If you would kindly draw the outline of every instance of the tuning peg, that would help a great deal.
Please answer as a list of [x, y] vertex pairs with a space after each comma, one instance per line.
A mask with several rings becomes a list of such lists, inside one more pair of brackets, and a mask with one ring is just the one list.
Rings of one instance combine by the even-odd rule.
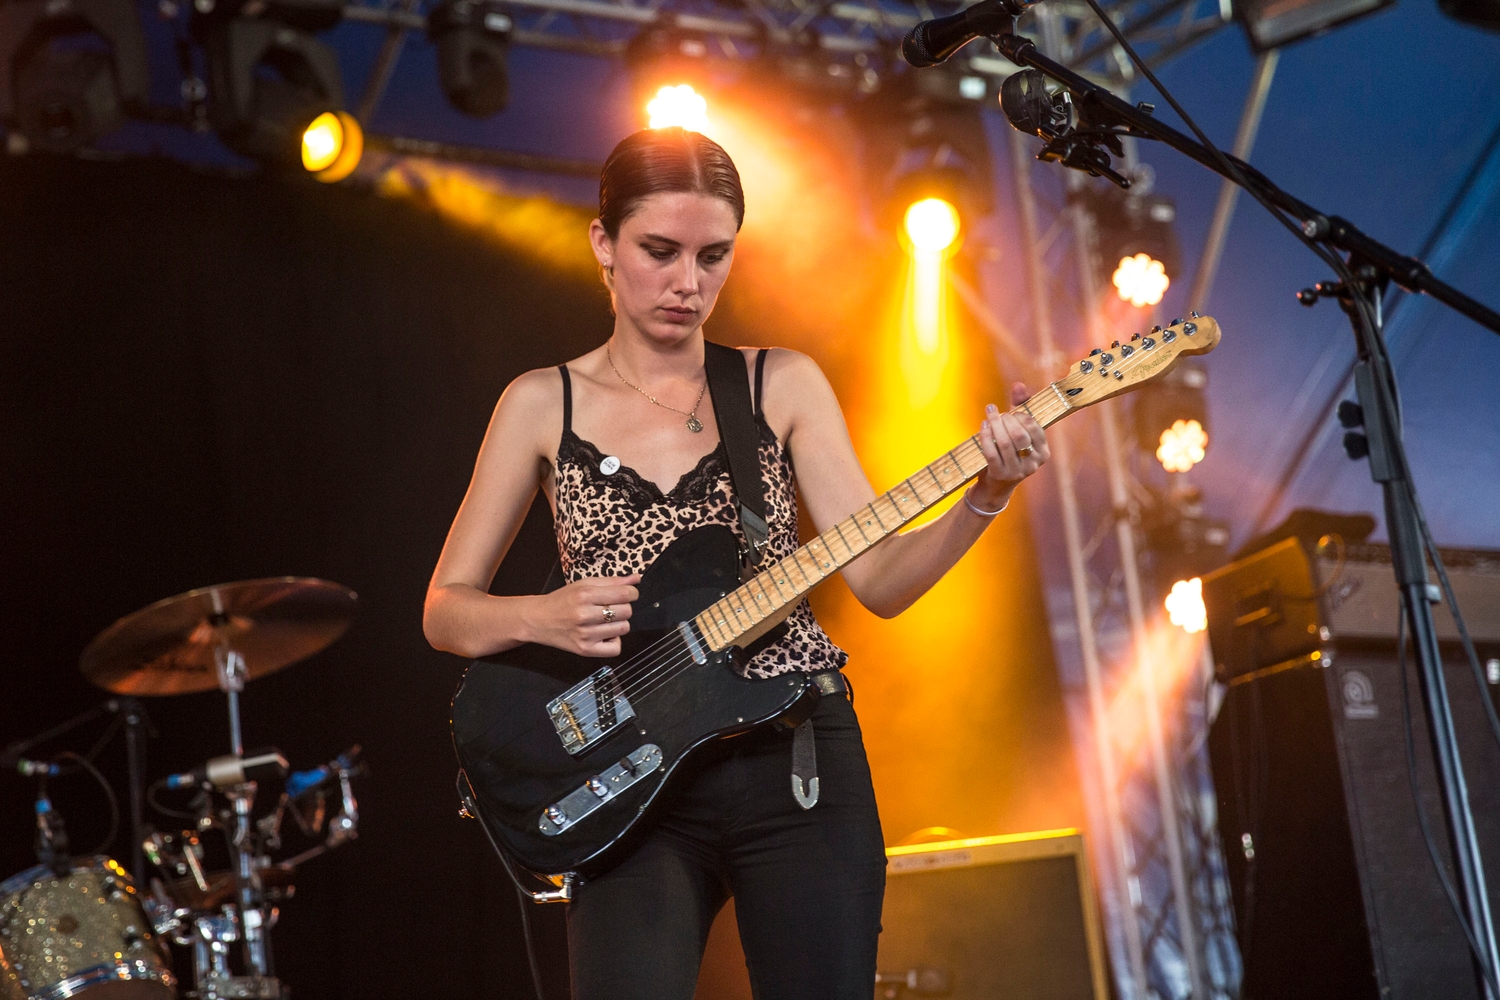
[[1120, 346], [1120, 342], [1117, 340], [1113, 340], [1110, 346], [1113, 349], [1118, 349]]
[[1173, 326], [1177, 326], [1183, 323], [1182, 318], [1174, 318], [1169, 325]]
[[1142, 339], [1142, 336], [1138, 331], [1131, 336], [1130, 340], [1133, 342], [1138, 341]]
[[1189, 318], [1194, 319], [1201, 318], [1199, 313], [1195, 310], [1191, 310], [1189, 314]]
[[1102, 349], [1096, 348], [1090, 352], [1090, 356], [1094, 356], [1103, 353]]
[[1158, 334], [1162, 332], [1162, 328], [1159, 324], [1152, 327], [1150, 332], [1154, 334]]

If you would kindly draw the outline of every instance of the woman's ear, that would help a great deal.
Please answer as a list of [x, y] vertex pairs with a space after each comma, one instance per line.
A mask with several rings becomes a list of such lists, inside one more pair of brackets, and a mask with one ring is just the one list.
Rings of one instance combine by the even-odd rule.
[[596, 217], [591, 223], [589, 229], [590, 244], [599, 266], [603, 271], [607, 272], [612, 268], [615, 242], [608, 234], [600, 220]]

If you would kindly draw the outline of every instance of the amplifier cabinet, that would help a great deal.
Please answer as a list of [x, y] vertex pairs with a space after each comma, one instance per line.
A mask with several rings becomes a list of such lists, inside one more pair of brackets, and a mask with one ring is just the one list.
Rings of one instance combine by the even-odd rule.
[[[881, 979], [920, 981], [919, 970], [942, 985], [931, 992], [958, 1000], [1105, 1000], [1108, 996], [1104, 952], [1095, 897], [1083, 837], [1074, 829], [890, 848], [878, 966]], [[892, 995], [921, 995], [921, 991], [906, 990]]]
[[[1391, 1000], [1478, 1000], [1481, 994], [1462, 930], [1441, 886], [1422, 835], [1409, 777], [1402, 683], [1395, 650], [1397, 594], [1382, 547], [1358, 546], [1343, 561], [1311, 559], [1293, 539], [1234, 563], [1203, 579], [1215, 662], [1229, 689], [1210, 733], [1209, 750], [1219, 804], [1219, 826], [1232, 889], [1245, 973], [1245, 1000], [1357, 997]], [[1500, 913], [1500, 751], [1485, 719], [1481, 697], [1495, 698], [1495, 686], [1479, 691], [1461, 648], [1444, 642], [1444, 668], [1493, 908]], [[1450, 572], [1483, 660], [1500, 655], [1495, 624], [1500, 618], [1500, 565], [1489, 552], [1449, 561]], [[1451, 880], [1451, 857], [1415, 663], [1407, 656], [1406, 671], [1417, 787], [1439, 856]], [[1452, 620], [1438, 615], [1440, 637], [1454, 638]]]

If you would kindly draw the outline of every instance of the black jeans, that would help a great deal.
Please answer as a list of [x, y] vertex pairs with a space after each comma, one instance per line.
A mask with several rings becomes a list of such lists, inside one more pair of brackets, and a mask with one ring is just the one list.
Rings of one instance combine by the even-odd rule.
[[757, 1000], [868, 1000], [872, 996], [885, 876], [883, 840], [859, 726], [849, 699], [835, 694], [822, 699], [813, 715], [821, 796], [814, 809], [802, 810], [791, 789], [792, 731], [772, 727], [717, 743], [672, 792], [674, 797], [640, 847], [613, 870], [583, 885], [568, 908], [568, 937], [573, 1000], [691, 1000], [707, 936], [717, 912], [732, 894], [752, 987]]

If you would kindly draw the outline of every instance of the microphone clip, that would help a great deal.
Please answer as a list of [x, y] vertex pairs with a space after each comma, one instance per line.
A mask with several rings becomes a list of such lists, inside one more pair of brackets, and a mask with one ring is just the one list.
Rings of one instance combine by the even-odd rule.
[[1001, 107], [1012, 126], [1025, 133], [1037, 135], [1047, 141], [1036, 158], [1045, 162], [1057, 162], [1095, 177], [1104, 177], [1123, 189], [1130, 188], [1131, 180], [1113, 169], [1110, 153], [1123, 157], [1123, 149], [1117, 129], [1098, 125], [1087, 120], [1082, 109], [1074, 104], [1068, 91], [1049, 92], [1045, 75], [1034, 69], [1026, 69], [1011, 75], [1002, 84], [1000, 99]]

